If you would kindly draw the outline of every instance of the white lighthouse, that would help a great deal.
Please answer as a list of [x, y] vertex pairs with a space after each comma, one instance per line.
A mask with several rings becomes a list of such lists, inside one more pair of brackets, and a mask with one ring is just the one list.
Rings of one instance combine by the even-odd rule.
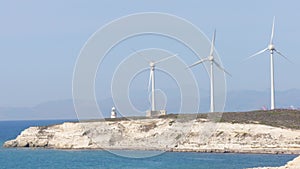
[[116, 118], [117, 116], [115, 107], [112, 107], [111, 112], [111, 118]]

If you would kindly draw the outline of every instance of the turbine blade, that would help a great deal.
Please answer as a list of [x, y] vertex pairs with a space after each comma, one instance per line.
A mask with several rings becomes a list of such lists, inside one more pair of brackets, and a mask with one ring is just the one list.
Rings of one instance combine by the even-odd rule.
[[139, 52], [132, 48], [131, 50], [135, 53], [141, 57], [142, 57], [148, 62], [152, 62], [144, 56]]
[[274, 51], [285, 59], [291, 63], [294, 63], [289, 59], [287, 58], [289, 57], [287, 57], [277, 50], [275, 49]]
[[150, 92], [152, 79], [152, 77], [153, 79], [151, 70], [150, 68], [150, 72], [148, 84], [148, 92]]
[[232, 76], [229, 72], [225, 70], [222, 66], [215, 61], [212, 62], [220, 69], [230, 76]]
[[153, 63], [156, 64], [162, 62], [177, 56], [177, 54], [174, 54], [174, 55], [164, 58]]
[[187, 67], [188, 68], [190, 68], [197, 65], [202, 63], [208, 60], [208, 58], [203, 58], [205, 59], [202, 59], [198, 61]]
[[274, 15], [273, 20], [272, 29], [270, 41], [270, 44], [273, 44], [274, 30], [275, 21], [275, 17]]
[[268, 48], [266, 48], [256, 53], [245, 59], [246, 60], [250, 59], [268, 50]]
[[210, 55], [208, 56], [212, 56], [213, 55], [215, 42], [216, 30], [215, 30], [212, 38], [211, 45]]

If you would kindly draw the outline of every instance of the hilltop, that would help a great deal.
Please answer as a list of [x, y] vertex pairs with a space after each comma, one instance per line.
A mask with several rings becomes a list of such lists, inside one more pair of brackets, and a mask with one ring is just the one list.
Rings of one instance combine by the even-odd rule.
[[[262, 124], [270, 126], [277, 127], [295, 129], [300, 129], [300, 110], [278, 109], [274, 110], [260, 110], [244, 112], [233, 112], [215, 113], [218, 118], [214, 122], [225, 122], [235, 124], [233, 123], [248, 124]], [[157, 117], [164, 119], [209, 119], [209, 113], [199, 113], [197, 114], [170, 114], [163, 116]], [[95, 121], [123, 121], [147, 119], [152, 119], [142, 116], [140, 117], [123, 117], [114, 119], [108, 118], [104, 120], [92, 120]]]
[[233, 112], [229, 113], [223, 113], [222, 118], [220, 122], [240, 123], [255, 124], [262, 124], [277, 127], [289, 128], [294, 129], [300, 129], [300, 111], [298, 110], [276, 109], [278, 110], [260, 111], [254, 111], [237, 113]]

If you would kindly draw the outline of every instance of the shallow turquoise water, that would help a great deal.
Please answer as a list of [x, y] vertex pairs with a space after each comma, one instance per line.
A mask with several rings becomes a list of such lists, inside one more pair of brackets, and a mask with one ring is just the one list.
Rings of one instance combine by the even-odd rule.
[[[183, 153], [167, 152], [155, 157], [139, 159], [121, 157], [110, 153], [106, 151], [94, 150], [75, 150], [77, 151], [65, 150], [39, 149], [18, 148], [18, 149], [13, 148], [5, 149], [0, 147], [0, 168], [22, 168], [26, 169], [33, 168], [50, 168], [88, 168], [121, 169], [125, 168], [132, 169], [155, 169], [159, 168], [170, 169], [182, 168], [193, 169], [240, 169], [249, 167], [264, 166], [278, 166], [283, 165], [288, 161], [296, 157], [295, 155], [277, 155], [255, 154], [237, 154], [197, 153]], [[44, 125], [58, 123], [63, 121], [16, 121], [12, 122], [0, 122], [0, 142], [1, 144], [6, 140], [16, 137], [21, 131], [29, 126], [36, 125]], [[138, 153], [143, 153], [143, 151], [139, 151]]]

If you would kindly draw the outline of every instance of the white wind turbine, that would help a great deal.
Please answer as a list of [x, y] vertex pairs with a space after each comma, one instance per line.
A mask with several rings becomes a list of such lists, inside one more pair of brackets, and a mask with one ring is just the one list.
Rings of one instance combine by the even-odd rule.
[[150, 71], [149, 82], [148, 89], [150, 89], [150, 83], [151, 85], [151, 111], [155, 111], [156, 110], [155, 101], [155, 78], [154, 74], [155, 76], [154, 70], [155, 72], [155, 65], [162, 62], [174, 57], [178, 55], [176, 54], [171, 56], [170, 56], [157, 61], [149, 61]]
[[289, 59], [276, 49], [273, 43], [274, 32], [275, 16], [274, 16], [273, 20], [271, 36], [269, 44], [266, 48], [258, 52], [247, 58], [248, 59], [253, 58], [253, 57], [258, 55], [266, 51], [269, 51], [270, 53], [270, 67], [271, 85], [271, 110], [274, 110], [275, 108], [275, 92], [274, 75], [274, 66], [273, 53], [275, 52], [284, 58], [289, 61]]
[[215, 61], [214, 56], [214, 45], [215, 41], [216, 31], [214, 31], [214, 32], [211, 44], [210, 55], [207, 57], [198, 61], [188, 67], [190, 68], [197, 65], [202, 63], [206, 61], [209, 61], [210, 63], [210, 111], [213, 112], [214, 112], [214, 107], [215, 109], [214, 102], [214, 65], [215, 65], [224, 72], [231, 76], [220, 64]]

